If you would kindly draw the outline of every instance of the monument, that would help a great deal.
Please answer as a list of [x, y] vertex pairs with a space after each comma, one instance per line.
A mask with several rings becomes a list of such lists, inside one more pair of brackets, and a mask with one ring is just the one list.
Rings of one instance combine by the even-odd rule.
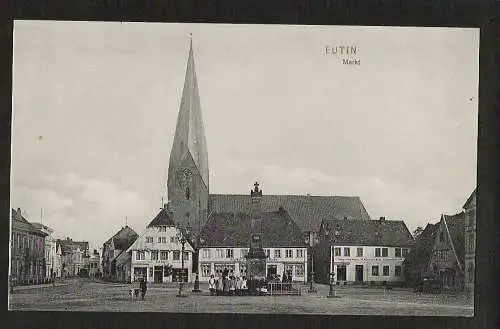
[[259, 185], [257, 181], [254, 185], [254, 190], [251, 191], [251, 218], [249, 240], [249, 250], [246, 261], [247, 265], [247, 277], [251, 283], [249, 289], [254, 292], [260, 288], [265, 283], [266, 277], [266, 259], [267, 257], [262, 246], [262, 210], [261, 206], [262, 196], [262, 190], [259, 190]]

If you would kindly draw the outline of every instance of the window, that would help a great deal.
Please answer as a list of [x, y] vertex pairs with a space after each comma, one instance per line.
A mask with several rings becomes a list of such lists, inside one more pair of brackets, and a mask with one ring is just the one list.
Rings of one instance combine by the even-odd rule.
[[168, 252], [166, 251], [161, 251], [160, 255], [160, 259], [163, 260], [167, 260], [168, 258]]
[[363, 257], [363, 248], [357, 248], [357, 257]]
[[233, 249], [226, 249], [226, 258], [231, 258], [232, 260], [233, 256]]
[[152, 277], [153, 277], [153, 269], [155, 268], [151, 267], [149, 269], [149, 276]]
[[170, 237], [170, 242], [172, 243], [176, 243], [177, 241], [177, 237], [173, 236], [174, 237]]
[[395, 257], [401, 257], [401, 248], [395, 248]]
[[174, 251], [173, 252], [173, 260], [180, 260], [180, 251], [176, 250]]
[[281, 250], [279, 249], [275, 249], [274, 252], [274, 257], [277, 258], [281, 258]]
[[341, 248], [339, 247], [335, 247], [334, 250], [334, 255], [337, 256], [341, 256]]
[[296, 265], [295, 266], [295, 275], [299, 277], [303, 277], [304, 275], [304, 264], [298, 264]]
[[205, 277], [210, 277], [211, 268], [210, 264], [202, 264], [201, 267], [202, 276]]
[[372, 276], [378, 276], [379, 274], [379, 267], [377, 266], [372, 266]]
[[375, 257], [380, 257], [380, 248], [375, 248]]
[[185, 261], [189, 260], [189, 252], [185, 251], [184, 252], [184, 259]]
[[158, 243], [161, 243], [161, 237], [158, 237], [157, 240]]
[[144, 260], [145, 258], [145, 252], [143, 251], [136, 251], [136, 260]]
[[291, 249], [286, 249], [285, 252], [285, 258], [293, 258], [293, 250]]
[[389, 276], [389, 266], [384, 265], [383, 268], [383, 276]]
[[212, 250], [208, 249], [203, 249], [202, 254], [203, 258], [207, 259], [211, 258], [211, 253], [210, 251]]
[[474, 252], [475, 247], [474, 246], [474, 235], [472, 232], [469, 236], [469, 252]]
[[439, 236], [439, 240], [441, 243], [444, 239], [444, 232], [440, 232]]
[[215, 252], [215, 258], [223, 258], [224, 254], [223, 252], [225, 251], [222, 249], [216, 249]]
[[402, 274], [402, 270], [401, 266], [395, 266], [395, 275], [396, 277], [400, 277]]
[[240, 271], [240, 277], [246, 276], [246, 263], [240, 263], [239, 269]]
[[408, 255], [408, 249], [406, 248], [402, 248], [402, 256], [405, 257]]
[[246, 258], [246, 257], [248, 254], [249, 250], [245, 249], [241, 249], [241, 252], [242, 258]]
[[350, 247], [345, 247], [344, 250], [344, 256], [350, 256]]
[[303, 250], [301, 249], [297, 249], [296, 252], [296, 257], [298, 258], [302, 258], [304, 257]]
[[151, 260], [158, 260], [158, 251], [151, 251]]
[[468, 270], [468, 280], [469, 282], [473, 282], [474, 280], [474, 265], [471, 261], [471, 263], [469, 263]]
[[284, 268], [285, 273], [290, 276], [293, 276], [293, 265], [287, 264], [286, 264]]
[[165, 245], [166, 241], [166, 237], [161, 237], [161, 243], [164, 243]]
[[388, 248], [382, 248], [382, 257], [388, 257]]
[[153, 243], [153, 237], [148, 237], [150, 236], [146, 237], [146, 243]]
[[269, 258], [270, 258], [270, 249], [266, 249], [266, 257]]

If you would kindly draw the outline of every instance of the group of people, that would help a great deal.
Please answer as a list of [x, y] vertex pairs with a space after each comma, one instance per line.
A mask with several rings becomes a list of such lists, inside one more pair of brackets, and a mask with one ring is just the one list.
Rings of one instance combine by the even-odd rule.
[[246, 295], [248, 292], [247, 280], [245, 276], [241, 277], [234, 275], [232, 270], [230, 271], [226, 268], [223, 270], [217, 270], [216, 275], [212, 274], [209, 280], [209, 285], [210, 295]]

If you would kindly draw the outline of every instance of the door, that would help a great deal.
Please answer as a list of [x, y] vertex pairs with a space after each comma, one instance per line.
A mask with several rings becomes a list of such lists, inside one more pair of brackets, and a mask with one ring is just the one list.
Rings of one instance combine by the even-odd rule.
[[163, 275], [163, 267], [161, 266], [155, 266], [154, 269], [154, 282], [157, 283], [162, 283]]
[[363, 269], [363, 265], [356, 265], [355, 269], [356, 275], [356, 281], [359, 282], [363, 282], [363, 275], [364, 271]]
[[272, 277], [270, 276], [275, 277], [277, 274], [277, 266], [275, 265], [268, 265], [267, 268], [267, 277]]
[[337, 281], [346, 281], [346, 265], [338, 265], [337, 268]]

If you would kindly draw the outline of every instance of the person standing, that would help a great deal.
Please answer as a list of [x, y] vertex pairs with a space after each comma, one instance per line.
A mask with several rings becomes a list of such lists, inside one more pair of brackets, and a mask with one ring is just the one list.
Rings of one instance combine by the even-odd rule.
[[147, 287], [146, 280], [143, 278], [141, 278], [140, 284], [141, 296], [141, 300], [144, 300], [146, 292], [147, 292]]
[[222, 274], [220, 270], [217, 271], [216, 289], [216, 295], [221, 295], [223, 290], [222, 283]]
[[236, 280], [234, 276], [230, 276], [229, 287], [229, 291], [230, 289], [229, 293], [231, 296], [235, 294], [236, 284]]
[[248, 290], [246, 277], [244, 275], [241, 281], [241, 291], [242, 295], [246, 295]]
[[236, 277], [236, 289], [235, 291], [237, 296], [241, 295], [241, 290], [242, 282], [240, 277], [238, 277], [240, 276]]
[[215, 295], [215, 290], [216, 288], [215, 283], [216, 285], [214, 275], [212, 274], [209, 280], [209, 288], [210, 294], [211, 296]]

